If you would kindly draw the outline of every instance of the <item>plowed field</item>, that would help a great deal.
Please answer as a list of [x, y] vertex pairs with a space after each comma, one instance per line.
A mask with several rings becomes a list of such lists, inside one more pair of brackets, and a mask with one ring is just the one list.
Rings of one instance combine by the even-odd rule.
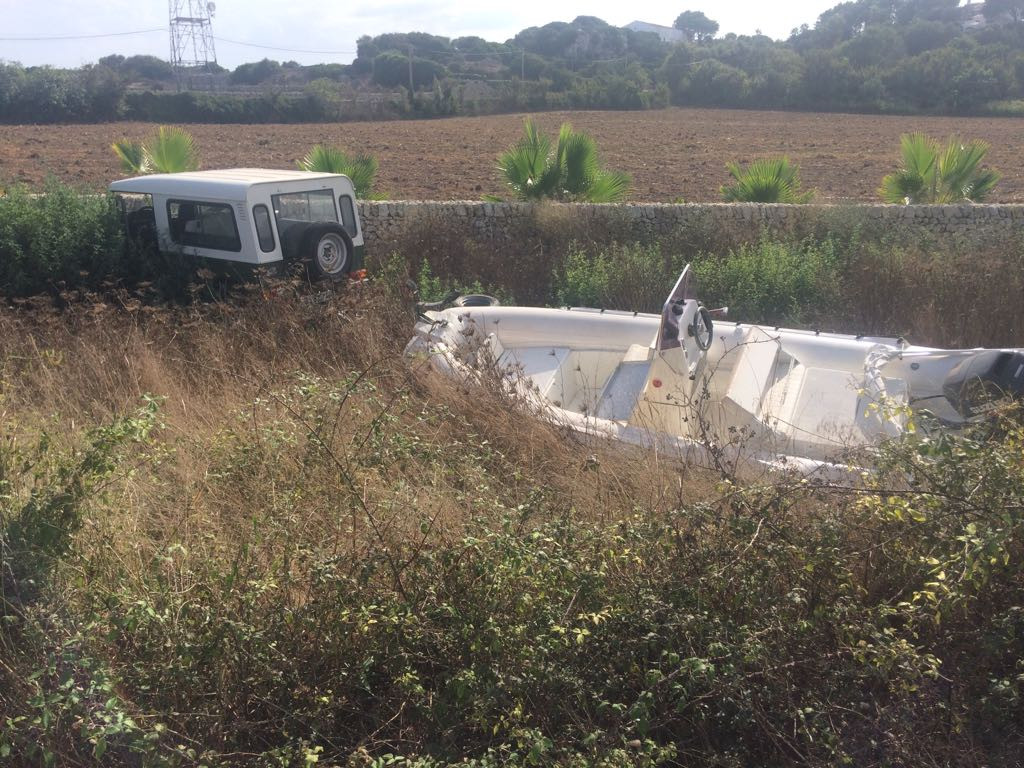
[[[673, 109], [647, 112], [600, 112], [542, 113], [536, 118], [551, 133], [565, 119], [597, 138], [606, 164], [633, 174], [633, 201], [715, 201], [721, 185], [727, 181], [726, 161], [745, 163], [760, 156], [785, 153], [800, 164], [804, 185], [818, 189], [820, 202], [878, 200], [875, 192], [883, 175], [894, 167], [901, 132], [923, 131], [941, 139], [954, 133], [991, 142], [988, 162], [1004, 174], [992, 202], [1024, 202], [1024, 118], [938, 118], [723, 110]], [[290, 168], [314, 143], [325, 142], [375, 154], [380, 160], [379, 186], [391, 199], [478, 199], [483, 194], [503, 194], [495, 169], [497, 154], [519, 136], [524, 115], [512, 115], [395, 122], [291, 125], [191, 125], [205, 168], [250, 167]], [[141, 138], [153, 130], [151, 125], [135, 123], [57, 126], [0, 126], [0, 181], [40, 184], [49, 173], [67, 182], [100, 188], [120, 174], [109, 144], [120, 137]]]

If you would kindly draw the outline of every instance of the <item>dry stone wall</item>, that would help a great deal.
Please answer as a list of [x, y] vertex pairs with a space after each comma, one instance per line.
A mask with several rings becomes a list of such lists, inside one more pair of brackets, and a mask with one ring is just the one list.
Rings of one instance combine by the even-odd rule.
[[860, 224], [910, 237], [958, 236], [970, 244], [1010, 240], [1024, 233], [1024, 205], [926, 205], [916, 206], [876, 205], [674, 204], [562, 204], [498, 203], [471, 201], [365, 201], [359, 204], [367, 246], [371, 249], [395, 242], [427, 221], [451, 234], [463, 234], [478, 240], [508, 242], [523, 234], [523, 227], [541, 219], [575, 229], [605, 231], [611, 227], [642, 240], [670, 234], [691, 225], [721, 234], [723, 241], [748, 239], [762, 232], [816, 232], [835, 222], [846, 228]]

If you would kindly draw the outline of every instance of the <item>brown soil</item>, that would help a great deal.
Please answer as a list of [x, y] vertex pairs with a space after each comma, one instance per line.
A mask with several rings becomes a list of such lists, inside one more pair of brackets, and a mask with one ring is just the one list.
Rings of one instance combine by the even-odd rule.
[[[597, 138], [606, 165], [632, 173], [634, 185], [631, 199], [641, 201], [715, 201], [727, 179], [726, 161], [745, 163], [760, 156], [785, 153], [800, 165], [804, 185], [818, 189], [820, 201], [876, 201], [879, 181], [895, 164], [900, 133], [921, 130], [940, 139], [954, 133], [991, 142], [988, 162], [1003, 173], [992, 202], [1024, 202], [1024, 169], [1018, 159], [1024, 154], [1024, 120], [1013, 118], [945, 118], [687, 109], [671, 109], [647, 112], [600, 112], [544, 113], [537, 116], [540, 125], [552, 133], [564, 119]], [[315, 143], [326, 142], [376, 155], [380, 159], [379, 186], [392, 199], [478, 199], [484, 194], [503, 194], [495, 169], [497, 154], [520, 136], [523, 114], [484, 117], [364, 123], [287, 125], [190, 125], [206, 168], [247, 166], [289, 168]], [[100, 188], [120, 174], [109, 144], [120, 137], [142, 138], [153, 130], [147, 123], [55, 126], [9, 126], [0, 128], [0, 181], [39, 185], [49, 173], [67, 182]]]

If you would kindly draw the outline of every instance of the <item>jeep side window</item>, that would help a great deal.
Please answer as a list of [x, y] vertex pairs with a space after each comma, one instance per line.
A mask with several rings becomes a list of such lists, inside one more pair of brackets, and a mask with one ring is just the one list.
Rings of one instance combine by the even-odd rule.
[[156, 224], [151, 195], [147, 194], [118, 192], [114, 195], [119, 211], [123, 216], [126, 234], [130, 240], [137, 240], [144, 238], [149, 242], [156, 243]]
[[264, 205], [260, 204], [253, 207], [253, 215], [256, 229], [261, 250], [268, 253], [273, 251], [275, 247], [275, 241], [268, 208]]
[[170, 200], [167, 204], [169, 231], [172, 242], [183, 245], [216, 250], [241, 252], [241, 243], [232, 206], [227, 204], [178, 200]]
[[339, 205], [341, 212], [343, 226], [351, 237], [355, 238], [358, 234], [352, 198], [346, 194], [339, 197]]

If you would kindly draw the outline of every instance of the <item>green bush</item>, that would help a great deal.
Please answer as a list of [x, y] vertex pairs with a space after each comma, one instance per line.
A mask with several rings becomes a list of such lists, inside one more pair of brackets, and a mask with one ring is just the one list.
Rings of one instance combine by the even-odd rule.
[[822, 318], [831, 319], [841, 315], [843, 300], [841, 273], [843, 265], [834, 240], [791, 242], [778, 242], [764, 236], [755, 243], [741, 245], [720, 257], [705, 255], [696, 260], [694, 266], [698, 281], [699, 295], [707, 305], [729, 305], [731, 318], [753, 322], [806, 324]]
[[556, 303], [565, 306], [578, 306], [651, 312], [660, 312], [663, 304], [683, 265], [681, 258], [663, 255], [658, 245], [618, 245], [595, 251], [574, 243], [553, 276], [553, 285]]
[[19, 296], [55, 290], [64, 287], [95, 286], [106, 280], [123, 275], [129, 266], [126, 261], [121, 217], [113, 199], [108, 196], [80, 193], [67, 186], [50, 181], [42, 194], [33, 194], [16, 186], [0, 197], [0, 293]]
[[[712, 306], [729, 305], [731, 317], [753, 322], [807, 324], [822, 318], [832, 319], [840, 317], [845, 298], [841, 292], [842, 261], [834, 241], [790, 243], [763, 238], [757, 242], [739, 246], [720, 257], [706, 254], [694, 257], [692, 263], [698, 282], [698, 294], [704, 303]], [[672, 286], [688, 259], [681, 255], [665, 255], [657, 244], [615, 245], [599, 249], [584, 247], [577, 243], [571, 246], [563, 261], [555, 269], [552, 283], [555, 301], [562, 305], [659, 312]]]

